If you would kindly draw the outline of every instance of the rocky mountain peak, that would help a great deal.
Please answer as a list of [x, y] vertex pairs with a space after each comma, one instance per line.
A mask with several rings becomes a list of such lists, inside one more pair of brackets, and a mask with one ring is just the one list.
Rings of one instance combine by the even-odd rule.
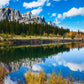
[[[37, 23], [46, 23], [48, 22], [45, 22], [45, 18], [43, 17], [38, 16], [34, 16], [31, 11], [24, 13], [26, 14], [21, 14], [18, 10], [10, 8], [8, 5], [7, 7], [3, 8], [0, 9], [0, 21], [6, 19], [8, 19], [10, 21], [19, 21], [19, 23], [23, 23], [27, 24], [36, 22]], [[49, 24], [51, 25], [52, 23], [47, 23]]]
[[5, 7], [5, 8], [0, 9], [0, 20], [9, 19], [7, 20], [12, 21], [16, 20], [17, 21], [22, 18], [22, 17], [19, 11], [15, 9], [13, 9], [9, 7]]
[[29, 12], [25, 12], [27, 13], [25, 14], [32, 15], [32, 12], [30, 11]]
[[13, 9], [8, 6], [4, 8], [7, 9]]
[[23, 22], [27, 24], [35, 22], [38, 23], [43, 23], [41, 22], [45, 23], [45, 21], [44, 17], [36, 16], [33, 15], [31, 11], [28, 12], [24, 13], [26, 14], [22, 14], [22, 18], [24, 18], [18, 22], [22, 23]]
[[24, 15], [23, 13], [22, 16], [23, 18], [27, 18], [31, 19], [32, 15], [32, 12], [30, 10], [28, 13], [27, 11]]

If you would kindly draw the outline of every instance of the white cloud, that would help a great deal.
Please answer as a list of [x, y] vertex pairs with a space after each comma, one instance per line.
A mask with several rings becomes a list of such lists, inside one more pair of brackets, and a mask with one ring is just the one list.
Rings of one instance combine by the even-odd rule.
[[38, 15], [42, 12], [42, 8], [40, 7], [31, 11], [33, 15]]
[[69, 12], [64, 12], [63, 14], [63, 18], [70, 17], [74, 17], [79, 15], [84, 16], [84, 7], [81, 7], [77, 9], [78, 8], [73, 7], [73, 8], [68, 11]]
[[84, 16], [84, 7], [81, 7], [77, 9], [77, 8], [74, 7], [68, 11], [63, 13], [64, 14], [58, 14], [58, 16], [56, 17], [54, 22], [57, 24], [61, 23], [61, 21], [67, 17], [71, 17], [80, 16], [78, 15], [83, 16]]
[[7, 77], [5, 77], [4, 82], [4, 84], [17, 84], [17, 82], [16, 81], [12, 81], [9, 76]]
[[0, 0], [0, 8], [2, 8], [4, 6], [8, 5], [10, 0]]
[[59, 24], [60, 22], [56, 17], [54, 23]]
[[67, 67], [71, 70], [73, 71], [77, 71], [80, 70], [80, 72], [84, 71], [84, 63], [78, 64], [79, 63], [69, 62], [68, 63], [67, 59], [62, 58], [64, 57], [58, 56], [53, 56], [54, 60], [56, 60], [56, 63], [51, 65], [54, 65], [52, 66], [58, 65], [62, 65]]
[[80, 70], [80, 72], [84, 71], [84, 67], [83, 69], [84, 65], [84, 64], [80, 64], [72, 63], [64, 63], [64, 67], [65, 66], [69, 67], [72, 71], [76, 71]]
[[62, 15], [61, 14], [58, 14], [57, 18], [60, 18], [58, 19], [62, 18]]
[[63, 18], [62, 14], [58, 14], [58, 16], [56, 17], [54, 22], [57, 24], [61, 23], [62, 18]]
[[56, 15], [56, 13], [53, 13], [51, 17], [55, 17]]
[[35, 71], [42, 71], [42, 69], [39, 65], [35, 64], [34, 66], [33, 64], [32, 70]]
[[80, 31], [84, 33], [84, 29], [80, 30]]
[[25, 8], [31, 8], [43, 6], [47, 0], [36, 0], [38, 1], [34, 1], [29, 3], [24, 2], [23, 5]]
[[55, 63], [51, 64], [56, 67], [58, 65]]
[[[82, 52], [82, 54], [84, 54], [83, 51], [84, 51], [84, 49], [80, 49], [80, 51], [77, 52], [78, 49], [74, 49], [74, 50], [72, 50], [68, 53], [67, 52], [64, 52], [64, 53], [60, 53], [58, 55], [54, 55], [52, 59], [53, 59], [54, 64], [56, 62], [56, 65], [62, 65], [68, 67], [70, 70], [72, 70], [72, 71], [78, 71], [79, 70], [81, 72], [84, 71], [84, 61], [82, 59], [84, 59], [83, 55], [81, 56], [81, 53], [80, 52]], [[78, 60], [82, 61], [79, 63], [79, 61]], [[74, 53], [74, 52], [77, 52], [77, 53]], [[73, 62], [73, 59], [75, 59]], [[70, 54], [73, 54], [73, 55]], [[73, 56], [73, 55], [75, 55]], [[77, 55], [76, 55], [77, 54]], [[75, 57], [74, 56], [75, 56]], [[81, 56], [81, 57], [80, 56]], [[69, 59], [69, 60], [68, 60]], [[76, 60], [76, 61], [75, 60]]]
[[63, 18], [62, 14], [57, 14], [59, 15], [55, 18], [54, 22], [57, 24], [62, 23], [60, 22], [64, 19]]
[[52, 3], [47, 3], [46, 7], [47, 6], [50, 6], [51, 4]]

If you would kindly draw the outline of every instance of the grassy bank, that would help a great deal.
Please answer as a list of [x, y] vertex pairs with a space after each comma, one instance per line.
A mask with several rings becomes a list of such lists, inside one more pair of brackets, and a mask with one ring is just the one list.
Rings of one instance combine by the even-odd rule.
[[[42, 36], [35, 36], [37, 35], [33, 36], [29, 36], [25, 35], [26, 36], [22, 35], [16, 35], [4, 34], [0, 34], [0, 39], [3, 40], [16, 39], [20, 40], [23, 39], [21, 40], [26, 39], [67, 39], [71, 40], [73, 38], [69, 37], [57, 36], [44, 36], [46, 35]], [[79, 40], [83, 38], [74, 38], [74, 40], [78, 40], [77, 39]]]
[[[0, 45], [7, 45], [12, 43], [8, 40], [25, 40], [36, 39], [40, 39], [53, 40], [60, 40], [58, 41], [63, 40], [71, 40], [73, 39], [69, 37], [65, 37], [65, 38], [61, 36], [29, 36], [25, 35], [27, 36], [17, 35], [3, 34], [0, 34]], [[82, 38], [74, 38], [74, 40], [82, 40]]]
[[41, 71], [40, 73], [39, 71], [39, 74], [31, 72], [32, 71], [28, 71], [25, 77], [26, 81], [26, 84], [74, 84], [73, 81], [72, 77], [71, 80], [63, 78], [61, 77], [63, 76], [58, 76], [54, 73], [48, 78], [50, 79], [47, 79], [46, 74]]

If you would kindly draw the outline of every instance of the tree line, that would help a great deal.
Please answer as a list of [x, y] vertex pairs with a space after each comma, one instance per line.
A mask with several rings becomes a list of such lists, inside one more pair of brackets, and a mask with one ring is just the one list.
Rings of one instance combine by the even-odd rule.
[[17, 35], [21, 35], [19, 34], [23, 33], [27, 35], [44, 35], [42, 34], [47, 33], [47, 35], [52, 34], [56, 34], [54, 35], [60, 34], [58, 35], [63, 35], [71, 30], [67, 29], [65, 29], [62, 27], [60, 28], [56, 26], [57, 27], [52, 26], [42, 23], [43, 24], [38, 24], [34, 22], [33, 24], [29, 23], [31, 24], [20, 23], [15, 21], [9, 21], [6, 19], [7, 20], [0, 21], [0, 33], [10, 34], [13, 33]]
[[14, 48], [8, 47], [4, 47], [2, 48], [4, 49], [0, 48], [0, 61], [5, 63], [8, 64], [11, 62], [16, 62], [22, 59], [31, 58], [29, 59], [36, 58], [42, 58], [50, 56], [53, 54], [58, 54], [60, 52], [69, 51], [70, 49], [65, 46], [67, 45], [54, 46], [56, 45], [52, 46], [53, 45], [49, 46], [44, 46], [30, 47], [32, 46], [28, 47]]

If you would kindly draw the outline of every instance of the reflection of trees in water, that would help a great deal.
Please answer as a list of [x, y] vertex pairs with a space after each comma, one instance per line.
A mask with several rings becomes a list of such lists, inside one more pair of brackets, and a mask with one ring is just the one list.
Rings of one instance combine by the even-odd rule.
[[69, 51], [69, 48], [66, 48], [66, 45], [54, 46], [56, 45], [52, 46], [45, 46], [33, 47], [29, 47], [15, 48], [8, 48], [6, 47], [1, 49], [0, 47], [0, 61], [6, 63], [14, 62], [15, 61], [19, 61], [20, 59], [24, 59], [28, 58], [32, 59], [33, 57], [33, 59], [38, 58], [42, 58], [47, 57], [53, 54], [58, 54], [60, 52]]
[[66, 47], [71, 49], [74, 48], [78, 48], [78, 50], [84, 46], [84, 43], [72, 43], [68, 45], [66, 45]]

